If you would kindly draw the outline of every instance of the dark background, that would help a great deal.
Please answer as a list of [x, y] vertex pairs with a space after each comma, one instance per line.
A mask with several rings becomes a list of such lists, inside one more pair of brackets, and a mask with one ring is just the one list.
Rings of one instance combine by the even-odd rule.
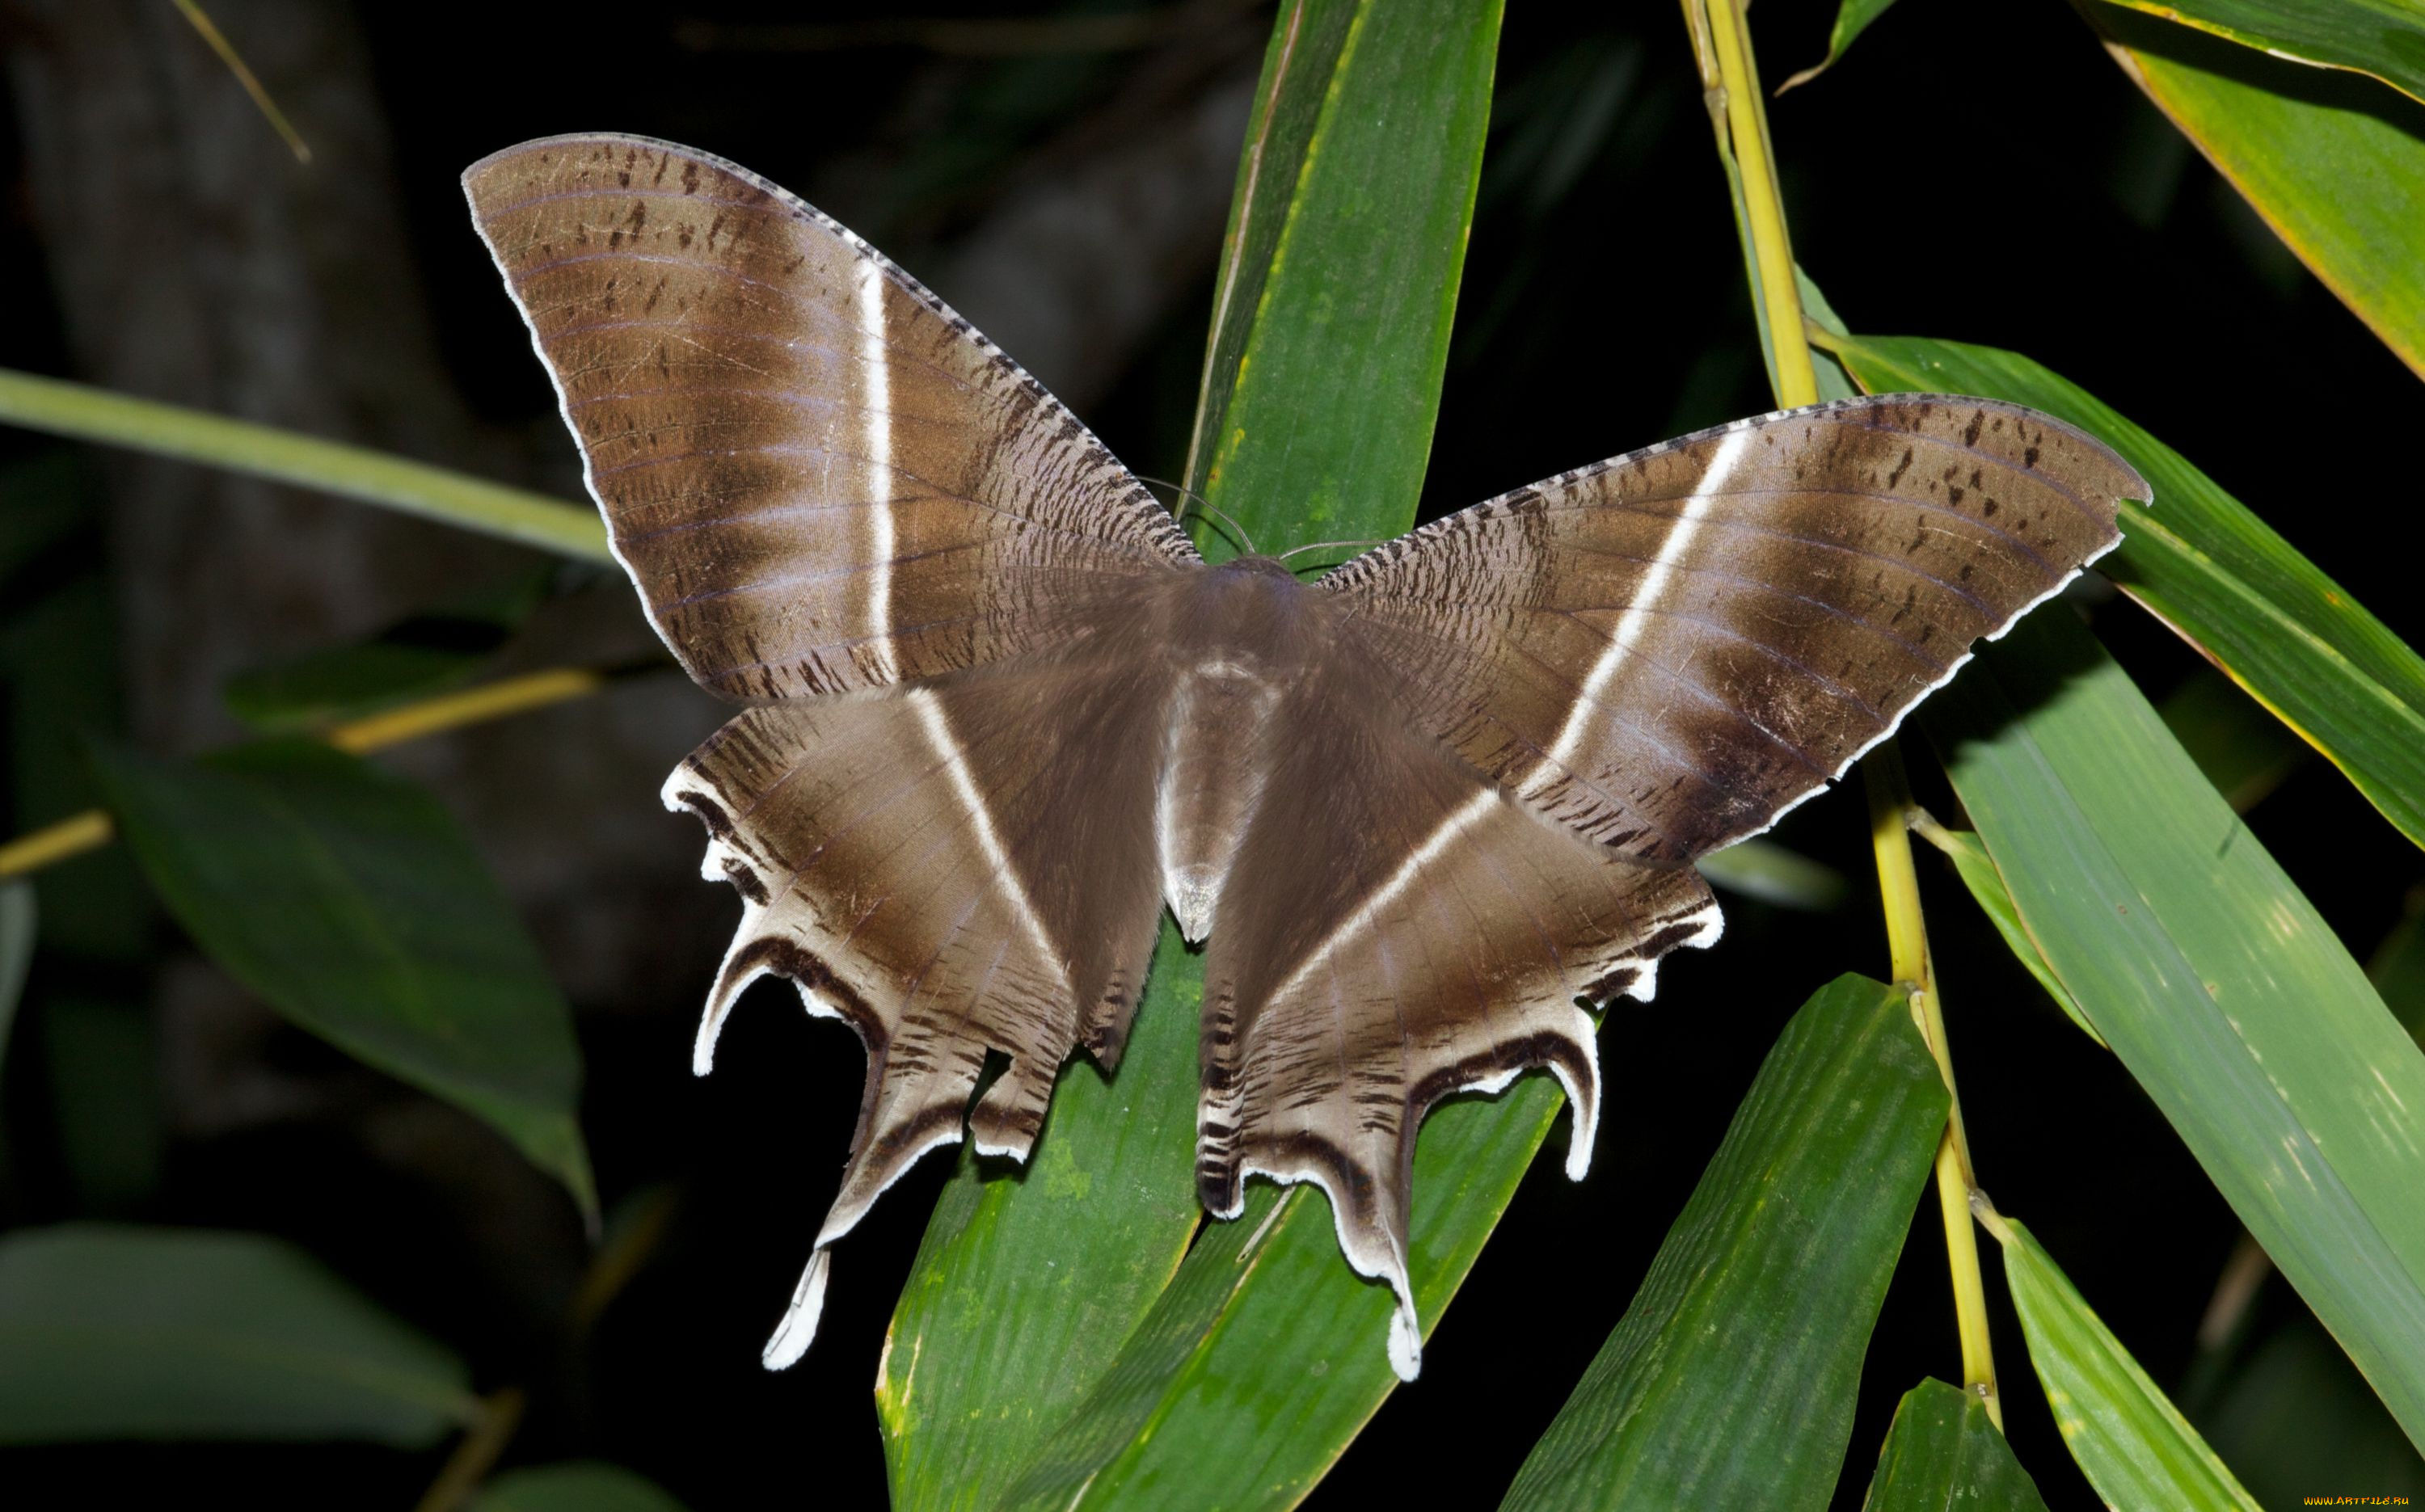
[[[456, 175], [474, 158], [534, 135], [615, 129], [690, 142], [789, 184], [892, 254], [1054, 387], [1141, 473], [1180, 471], [1220, 229], [1268, 9], [1196, 4], [1148, 46], [1096, 54], [989, 57], [872, 27], [888, 6], [211, 5], [319, 154], [298, 168], [170, 8], [142, 0], [0, 6], [9, 62], [1, 361], [376, 444], [578, 497], [577, 472], [538, 364], [463, 213]], [[948, 1163], [930, 1160], [852, 1238], [810, 1358], [780, 1377], [757, 1368], [848, 1138], [861, 1063], [849, 1040], [762, 986], [729, 1030], [712, 1080], [687, 1074], [693, 1017], [733, 914], [729, 896], [697, 882], [695, 825], [655, 809], [658, 776], [718, 715], [670, 674], [601, 700], [398, 755], [475, 826], [575, 1001], [588, 1069], [584, 1120], [629, 1280], [601, 1281], [562, 1196], [482, 1130], [283, 1027], [195, 960], [117, 859], [80, 862], [45, 881], [46, 944], [0, 1087], [0, 1222], [95, 1216], [281, 1233], [469, 1357], [480, 1386], [526, 1385], [533, 1406], [506, 1462], [603, 1456], [646, 1472], [694, 1506], [877, 1504], [884, 1479], [869, 1390], [891, 1304]], [[1909, 0], [1771, 117], [1798, 255], [1855, 329], [1952, 337], [2026, 350], [2191, 456], [2412, 641], [2415, 382], [2134, 91], [2066, 6]], [[1769, 406], [1722, 176], [1676, 8], [1516, 4], [1506, 17], [1493, 126], [1423, 515], [1586, 461]], [[1726, 942], [1669, 964], [1656, 1006], [1619, 1005], [1602, 1035], [1611, 1088], [1594, 1173], [1579, 1186], [1538, 1166], [1426, 1352], [1424, 1379], [1394, 1395], [1312, 1501], [1491, 1504], [1619, 1314], [1778, 1028], [1808, 992], [1844, 970], [1887, 970], [1857, 797], [1809, 804], [1773, 838], [1839, 867], [1853, 885], [1839, 912], [1801, 914], [1729, 897]], [[83, 804], [64, 730], [88, 724], [183, 752], [233, 737], [214, 690], [228, 672], [372, 629], [449, 590], [522, 570], [518, 553], [346, 505], [0, 432], [0, 485], [74, 497], [86, 521], [3, 583], [11, 834]], [[1922, 867], [1977, 1165], [2000, 1208], [2029, 1221], [2100, 1313], [2259, 1490], [2391, 1490], [2301, 1479], [2315, 1434], [2252, 1397], [2261, 1375], [2361, 1441], [2380, 1414], [2277, 1280], [2230, 1348], [2200, 1353], [2195, 1330], [2240, 1226], [2126, 1073], [2059, 1016], [1940, 868]], [[99, 1503], [211, 1484], [259, 1504], [410, 1505], [444, 1456], [351, 1447], [112, 1446], [10, 1453], [0, 1477]], [[2362, 959], [2395, 921], [2425, 865], [2326, 765], [2308, 760], [2248, 820]], [[1897, 1398], [1924, 1374], [1960, 1375], [1935, 1204], [1925, 1202], [1870, 1356], [1840, 1505], [1855, 1505]], [[513, 661], [612, 660], [649, 648], [620, 581], [571, 570]], [[2011, 1440], [2054, 1507], [2095, 1505], [2061, 1445], [1991, 1275]], [[2104, 639], [2159, 697], [2198, 671], [2193, 655], [2119, 600], [2094, 612]], [[1822, 56], [1832, 3], [1763, 0], [1755, 33], [1772, 80]], [[1035, 16], [1042, 8], [931, 3], [920, 16]], [[1922, 802], [1954, 812], [1922, 749], [1910, 742]]]

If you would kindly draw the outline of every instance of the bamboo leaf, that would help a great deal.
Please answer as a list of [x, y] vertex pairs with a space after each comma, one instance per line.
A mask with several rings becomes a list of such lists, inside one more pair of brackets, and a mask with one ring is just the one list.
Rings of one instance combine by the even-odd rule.
[[[1438, 0], [1300, 0], [1282, 8], [1264, 63], [1216, 298], [1190, 483], [1269, 550], [1326, 537], [1395, 535], [1411, 525], [1428, 452], [1487, 120], [1500, 7]], [[938, 1210], [894, 1326], [878, 1392], [895, 1498], [902, 1506], [988, 1505], [1036, 1462], [1084, 1440], [1108, 1457], [1127, 1441], [1054, 1426], [1125, 1364], [1119, 1351], [1157, 1328], [1184, 1333], [1182, 1351], [1233, 1327], [1226, 1308], [1252, 1305], [1262, 1282], [1188, 1312], [1203, 1285], [1180, 1259], [1200, 1218], [1192, 1181], [1199, 960], [1169, 940], [1159, 955], [1134, 1041], [1107, 1088], [1084, 1067], [1066, 1075], [1043, 1139], [1035, 1169], [1017, 1178], [964, 1164]], [[1317, 1296], [1313, 1305], [1365, 1318], [1345, 1370], [1324, 1383], [1299, 1434], [1270, 1445], [1299, 1487], [1311, 1485], [1394, 1383], [1381, 1347], [1389, 1302], [1341, 1260], [1321, 1197], [1288, 1197], [1258, 1253]], [[1505, 1204], [1559, 1103], [1553, 1086], [1530, 1085], [1471, 1122], [1470, 1170], [1437, 1171], [1459, 1119], [1437, 1117], [1418, 1155], [1418, 1210], [1461, 1226], [1448, 1254], [1417, 1247], [1417, 1278], [1436, 1259], [1434, 1318]], [[1252, 1404], [1230, 1398], [1192, 1410], [1167, 1404], [1155, 1441], [1238, 1434]], [[1262, 1190], [1243, 1220], [1205, 1234], [1188, 1262], [1242, 1240], [1276, 1204]], [[1071, 1225], [1068, 1191], [1052, 1185], [1084, 1170], [1086, 1223]], [[1301, 1382], [1314, 1343], [1266, 1362]], [[1387, 384], [1341, 381], [1348, 361], [1391, 374]], [[936, 1404], [982, 1402], [1012, 1408], [978, 1418]], [[1082, 1485], [1101, 1458], [1073, 1472]]]
[[1120, 1071], [1108, 1080], [1090, 1063], [1066, 1066], [1057, 1083], [1047, 1125], [1020, 1176], [988, 1170], [966, 1150], [934, 1213], [891, 1324], [875, 1391], [896, 1508], [988, 1505], [1029, 1455], [1108, 1369], [1118, 1348], [1171, 1280], [1201, 1217], [1194, 1184], [1196, 1026], [1201, 997], [1201, 973], [1171, 968], [1190, 957], [1168, 919]]
[[1922, 709], [1922, 719], [2032, 941], [2106, 1041], [2163, 1113], [2256, 1237], [2363, 1371], [2413, 1440], [2425, 1441], [2425, 1059], [2312, 906], [2197, 772], [2137, 690], [2076, 623], [2060, 614], [2035, 614]]
[[1826, 1507], [1843, 1462], [1863, 1356], [1948, 1116], [1949, 1095], [1900, 990], [1848, 974], [1812, 995], [1779, 1038], [1630, 1306], [1517, 1477], [1503, 1507], [1644, 1506]]
[[2087, 1304], [2059, 1267], [2020, 1223], [2005, 1218], [1999, 1226], [2006, 1281], [2029, 1345], [2030, 1356], [2068, 1449], [2109, 1507], [2258, 1510], [2256, 1504]]
[[213, 960], [290, 1019], [352, 1055], [484, 1119], [567, 1187], [594, 1224], [596, 1199], [576, 1115], [581, 1066], [568, 1009], [506, 899], [451, 816], [423, 789], [313, 741], [259, 742], [185, 765], [97, 746], [92, 764], [124, 838], [169, 910]]
[[2043, 986], [2069, 1019], [2102, 1046], [2104, 1042], [2081, 1008], [2047, 962], [2036, 943], [2029, 937], [2009, 890], [1987, 851], [1974, 834], [1947, 830], [1933, 823], [1920, 827], [1919, 833], [1951, 861], [1962, 882], [2022, 965]]
[[[2117, 63], [2248, 201], [2288, 247], [2411, 368], [2425, 375], [2425, 261], [2416, 257], [2416, 227], [2425, 223], [2425, 106], [2373, 81], [2285, 61], [2119, 7], [2084, 3], [2081, 8], [2101, 33]], [[2353, 21], [2353, 8], [2336, 4], [2331, 9]]]
[[1894, 0], [1840, 0], [1836, 18], [1831, 28], [1827, 53], [1819, 63], [1791, 74], [1777, 89], [1778, 94], [1811, 81], [1834, 66], [1849, 48], [1856, 37], [1888, 9]]
[[2409, 837], [2425, 845], [2425, 661], [2264, 522], [2177, 454], [2060, 375], [2015, 353], [1928, 339], [1861, 337], [1838, 342], [1838, 353], [1868, 390], [1920, 390], [1984, 395], [2033, 406], [2080, 425], [2114, 446], [2151, 484], [2155, 503], [2122, 505], [2125, 541], [2099, 567], [2346, 772], [2371, 803]]
[[225, 469], [382, 506], [577, 558], [612, 564], [604, 529], [595, 510], [375, 451], [61, 380], [0, 369], [0, 422]]
[[1753, 837], [1702, 857], [1695, 865], [1711, 885], [1777, 906], [1814, 912], [1830, 912], [1843, 904], [1848, 889], [1844, 877], [1832, 867], [1767, 840]]
[[1979, 1399], [1945, 1382], [1930, 1378], [1905, 1394], [1900, 1403], [1863, 1506], [1863, 1512], [1943, 1512], [1955, 1507], [1988, 1512], [2045, 1512], [2045, 1502]]
[[259, 734], [282, 734], [322, 727], [464, 684], [506, 643], [546, 597], [548, 574], [526, 575], [413, 613], [365, 638], [239, 674], [226, 682], [221, 692], [229, 710]]
[[2425, 892], [2412, 892], [2401, 920], [2377, 948], [2368, 964], [2368, 974], [2392, 1013], [2420, 1043], [2425, 1043]]
[[5, 1067], [9, 1037], [30, 967], [38, 933], [37, 900], [31, 883], [19, 878], [0, 885], [0, 1067]]
[[2128, 8], [2213, 35], [2282, 59], [2366, 73], [2420, 101], [2425, 101], [2425, 11], [2411, 0], [2117, 0]]
[[683, 1512], [683, 1504], [650, 1480], [621, 1467], [595, 1461], [578, 1461], [520, 1469], [492, 1479], [468, 1504], [468, 1512]]
[[2167, 727], [2234, 811], [2245, 814], [2284, 781], [2308, 751], [2271, 712], [2217, 671], [2201, 668], [2161, 703], [2159, 711]]
[[406, 1447], [422, 1447], [478, 1416], [465, 1368], [449, 1351], [377, 1308], [300, 1250], [264, 1234], [80, 1224], [19, 1231], [0, 1239], [0, 1442], [19, 1444], [109, 1439], [365, 1440]]

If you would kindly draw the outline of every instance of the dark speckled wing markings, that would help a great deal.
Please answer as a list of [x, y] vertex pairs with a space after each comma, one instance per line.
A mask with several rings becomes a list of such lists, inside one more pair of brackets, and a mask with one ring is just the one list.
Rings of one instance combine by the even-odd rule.
[[2117, 500], [2149, 498], [2144, 480], [2099, 442], [2048, 416], [1985, 400], [1890, 394], [1748, 420], [1552, 478], [1438, 521], [1347, 565], [1324, 582], [1351, 607], [1354, 636], [1419, 689], [1418, 723], [1539, 812], [1629, 855], [1673, 864], [1757, 833], [1841, 772], [1973, 652], [2118, 542]]
[[525, 317], [583, 452], [588, 482], [655, 625], [702, 686], [747, 703], [884, 685], [997, 660], [1068, 636], [1100, 582], [1196, 559], [1168, 514], [1059, 403], [922, 287], [829, 218], [744, 169], [701, 153], [639, 138], [598, 136], [538, 140], [482, 160], [464, 175], [474, 219]]
[[[665, 640], [701, 686], [754, 708], [678, 767], [664, 795], [710, 827], [706, 875], [733, 883], [745, 917], [710, 995], [695, 1058], [703, 1073], [731, 1003], [760, 974], [793, 978], [811, 1012], [848, 1021], [869, 1053], [861, 1115], [840, 1192], [767, 1360], [787, 1364], [814, 1334], [831, 1245], [923, 1152], [970, 1130], [981, 1150], [1023, 1158], [1038, 1131], [1056, 1071], [1076, 1045], [1115, 1061], [1146, 969], [1158, 909], [1149, 767], [1122, 740], [1158, 716], [1157, 660], [1113, 656], [1110, 629], [1197, 559], [1165, 512], [1060, 404], [926, 291], [827, 217], [736, 167], [669, 144], [604, 135], [535, 141], [483, 160], [464, 175], [471, 209], [550, 371], [618, 552]], [[970, 1106], [987, 1053], [1007, 1055], [1009, 1069]]]

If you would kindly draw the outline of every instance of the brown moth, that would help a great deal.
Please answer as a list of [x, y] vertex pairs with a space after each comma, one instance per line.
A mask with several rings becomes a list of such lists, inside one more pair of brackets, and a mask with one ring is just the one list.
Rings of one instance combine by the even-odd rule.
[[[927, 291], [836, 222], [730, 162], [664, 142], [602, 135], [537, 140], [487, 158], [464, 175], [472, 211], [553, 377], [615, 545], [662, 637], [700, 686], [747, 707], [670, 776], [664, 797], [708, 826], [707, 871], [740, 891], [744, 918], [710, 994], [695, 1058], [702, 1074], [731, 1004], [760, 975], [790, 977], [811, 1013], [845, 1020], [866, 1046], [866, 1087], [848, 1164], [767, 1364], [795, 1361], [817, 1327], [831, 1247], [921, 1154], [969, 1134], [981, 1153], [1024, 1159], [1073, 1046], [1116, 1068], [1165, 902], [1206, 954], [1197, 1175], [1205, 1207], [1234, 1218], [1248, 1174], [1323, 1186], [1347, 1262], [1397, 1295], [1389, 1358], [1410, 1379], [1421, 1352], [1406, 1263], [1412, 1148], [1424, 1114], [1442, 1098], [1547, 1067], [1573, 1104], [1569, 1175], [1588, 1166], [1600, 1086], [1589, 1005], [1651, 995], [1661, 956], [1717, 939], [1721, 913], [1691, 861], [1765, 828], [1847, 769], [1972, 653], [2117, 543], [2116, 500], [2148, 498], [2145, 484], [2104, 445], [2049, 417], [1992, 401], [1910, 395], [1852, 400], [1744, 421], [1549, 478], [1423, 527], [1306, 584], [1269, 557], [1205, 565], [1167, 512], [1059, 402]], [[1009, 1066], [971, 1106], [988, 1052]]]

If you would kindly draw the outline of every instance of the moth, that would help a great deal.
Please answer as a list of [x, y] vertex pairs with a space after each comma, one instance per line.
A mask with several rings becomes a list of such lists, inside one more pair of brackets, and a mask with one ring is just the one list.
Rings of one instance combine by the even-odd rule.
[[[1972, 653], [2117, 543], [2116, 501], [2149, 497], [2139, 475], [2098, 441], [2048, 416], [1991, 401], [1919, 394], [1851, 400], [1738, 422], [1522, 486], [1368, 551], [1309, 583], [1269, 556], [1207, 565], [1164, 506], [1064, 406], [941, 301], [831, 218], [728, 161], [659, 140], [575, 135], [509, 148], [466, 171], [470, 207], [553, 379], [613, 543], [659, 633], [698, 683], [744, 708], [671, 774], [663, 798], [708, 829], [705, 874], [738, 890], [744, 915], [709, 994], [694, 1058], [703, 1074], [734, 999], [763, 974], [790, 978], [811, 1014], [846, 1022], [865, 1045], [865, 1093], [840, 1187], [765, 1362], [791, 1364], [816, 1330], [833, 1246], [923, 1153], [968, 1136], [982, 1154], [1025, 1159], [1072, 1049], [1116, 1068], [1165, 905], [1205, 952], [1196, 1181], [1208, 1211], [1236, 1217], [1248, 1175], [1323, 1187], [1347, 1263], [1396, 1294], [1387, 1352], [1401, 1377], [1416, 1377], [1421, 1346], [1406, 1259], [1417, 1128], [1439, 1100], [1546, 1067], [1572, 1104], [1568, 1175], [1586, 1172], [1601, 1091], [1590, 1006], [1651, 997], [1662, 956], [1717, 940], [1722, 915], [1693, 860], [1763, 829], [1839, 775]], [[978, 1096], [988, 1056], [1008, 1063]]]

